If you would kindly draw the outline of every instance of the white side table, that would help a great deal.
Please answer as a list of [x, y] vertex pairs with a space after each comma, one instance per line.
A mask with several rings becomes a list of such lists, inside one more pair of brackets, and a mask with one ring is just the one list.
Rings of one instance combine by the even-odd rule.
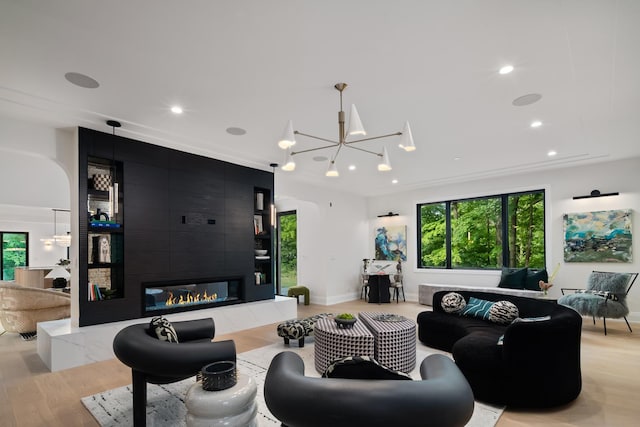
[[187, 410], [186, 421], [187, 427], [214, 427], [218, 426], [231, 427], [257, 427], [257, 405], [255, 400], [257, 388], [254, 378], [238, 373], [236, 385], [228, 389], [217, 391], [207, 391], [202, 388], [202, 382], [197, 382], [190, 387], [185, 398], [185, 403]]

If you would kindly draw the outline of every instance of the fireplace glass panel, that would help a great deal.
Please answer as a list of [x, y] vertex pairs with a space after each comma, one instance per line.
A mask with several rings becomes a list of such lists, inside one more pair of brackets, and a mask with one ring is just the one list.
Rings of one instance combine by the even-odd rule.
[[163, 285], [147, 285], [145, 288], [145, 308], [147, 312], [161, 311], [165, 312], [169, 310], [182, 311], [196, 306], [225, 305], [239, 300], [239, 280], [223, 280], [198, 283]]

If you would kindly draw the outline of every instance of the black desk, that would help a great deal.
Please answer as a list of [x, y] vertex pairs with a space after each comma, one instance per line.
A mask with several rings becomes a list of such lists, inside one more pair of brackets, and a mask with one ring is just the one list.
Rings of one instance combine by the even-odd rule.
[[368, 281], [369, 289], [369, 303], [390, 303], [390, 294], [389, 290], [390, 286], [390, 282], [389, 275], [385, 274], [381, 275], [377, 274], [375, 275], [369, 275]]

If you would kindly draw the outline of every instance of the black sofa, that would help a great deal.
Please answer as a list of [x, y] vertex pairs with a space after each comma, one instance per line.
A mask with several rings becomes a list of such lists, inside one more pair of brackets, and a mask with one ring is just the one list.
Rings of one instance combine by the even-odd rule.
[[304, 362], [298, 354], [287, 351], [277, 354], [272, 360], [265, 379], [264, 394], [267, 407], [275, 417], [288, 427], [351, 427], [356, 426], [379, 427], [399, 426], [408, 427], [436, 426], [445, 427], [464, 426], [472, 416], [474, 405], [473, 395], [468, 383], [450, 358], [440, 354], [431, 355], [425, 358], [420, 366], [421, 380], [408, 381], [388, 379], [317, 378], [304, 376]]
[[[502, 325], [485, 320], [446, 313], [441, 305], [441, 299], [451, 291], [435, 292], [433, 299], [433, 311], [419, 312], [417, 319], [419, 340], [427, 346], [451, 352], [456, 363], [470, 384], [476, 400], [516, 407], [550, 407], [568, 403], [575, 399], [581, 391], [580, 347], [582, 318], [576, 311], [552, 302], [508, 295], [468, 291], [456, 291], [468, 302], [470, 297], [491, 301], [509, 301], [517, 306], [520, 318], [537, 318], [549, 316], [549, 320], [518, 322]], [[497, 344], [502, 336], [502, 345]]]
[[230, 340], [211, 342], [215, 334], [215, 324], [212, 318], [174, 322], [172, 324], [178, 338], [178, 343], [159, 340], [154, 330], [150, 329], [150, 323], [130, 325], [118, 332], [113, 341], [113, 350], [118, 359], [132, 369], [134, 426], [144, 426], [146, 422], [147, 383], [158, 384], [169, 384], [194, 376], [207, 364], [219, 361], [236, 361], [235, 341]]

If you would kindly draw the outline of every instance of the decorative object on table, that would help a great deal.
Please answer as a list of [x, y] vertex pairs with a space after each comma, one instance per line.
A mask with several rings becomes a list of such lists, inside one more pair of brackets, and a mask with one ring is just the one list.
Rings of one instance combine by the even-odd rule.
[[564, 214], [564, 261], [569, 262], [632, 262], [632, 230], [631, 209], [615, 210]]
[[547, 295], [550, 288], [554, 286], [553, 285], [552, 283], [548, 283], [541, 280], [539, 282], [539, 286], [542, 291], [544, 295]]
[[227, 389], [233, 387], [237, 382], [236, 364], [232, 361], [218, 361], [204, 366], [200, 374], [202, 379], [202, 388], [207, 391], [218, 391]]
[[398, 315], [394, 314], [380, 314], [378, 315], [373, 316], [373, 320], [384, 322], [398, 322], [405, 321], [408, 319], [403, 316]]
[[347, 313], [344, 313], [337, 315], [334, 319], [336, 323], [339, 328], [348, 329], [352, 328], [355, 323], [357, 322], [357, 318], [351, 314]]
[[384, 226], [376, 228], [375, 247], [375, 256], [376, 260], [406, 261], [407, 246], [406, 233], [407, 228], [405, 224], [401, 226]]
[[53, 288], [65, 288], [67, 285], [67, 281], [71, 276], [68, 270], [61, 266], [57, 265], [44, 277], [47, 278], [53, 279]]
[[[285, 171], [294, 171], [296, 166], [293, 157], [298, 154], [327, 149], [335, 149], [335, 154], [331, 158], [328, 169], [325, 175], [329, 177], [338, 177], [339, 173], [336, 164], [336, 160], [342, 148], [356, 150], [380, 157], [380, 162], [378, 166], [378, 171], [388, 171], [392, 169], [386, 147], [382, 147], [382, 152], [376, 152], [357, 147], [352, 144], [394, 136], [401, 136], [398, 146], [408, 152], [416, 150], [408, 120], [404, 126], [403, 131], [384, 135], [347, 141], [348, 136], [359, 135], [367, 135], [358, 114], [355, 105], [352, 105], [348, 129], [345, 128], [345, 114], [342, 108], [342, 94], [347, 87], [347, 83], [335, 83], [334, 88], [340, 92], [340, 110], [338, 116], [339, 139], [337, 141], [306, 134], [293, 129], [292, 120], [288, 121], [282, 137], [277, 143], [280, 148], [287, 151], [285, 163], [281, 169]], [[296, 144], [295, 134], [330, 143], [329, 145], [297, 151], [292, 151], [292, 147]]]

